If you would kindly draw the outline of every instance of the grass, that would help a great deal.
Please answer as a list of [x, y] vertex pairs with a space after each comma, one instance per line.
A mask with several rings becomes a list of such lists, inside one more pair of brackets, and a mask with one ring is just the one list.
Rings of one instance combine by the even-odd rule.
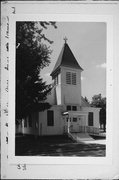
[[93, 156], [91, 157], [105, 156], [105, 152], [106, 146], [101, 144], [86, 144], [81, 142], [79, 143], [72, 141], [68, 136], [64, 135], [60, 136], [44, 136], [36, 138], [33, 136], [20, 136], [16, 137], [16, 145], [15, 152], [16, 156], [74, 156]]

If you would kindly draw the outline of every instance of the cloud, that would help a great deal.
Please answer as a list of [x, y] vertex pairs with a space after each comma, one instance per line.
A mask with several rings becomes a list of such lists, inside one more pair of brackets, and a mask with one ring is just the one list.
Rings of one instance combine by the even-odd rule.
[[98, 68], [106, 69], [106, 63], [103, 63], [95, 66]]

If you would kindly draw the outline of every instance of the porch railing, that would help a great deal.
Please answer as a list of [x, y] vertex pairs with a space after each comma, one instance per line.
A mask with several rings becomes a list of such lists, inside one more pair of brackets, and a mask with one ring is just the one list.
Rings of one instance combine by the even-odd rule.
[[[90, 126], [79, 126], [79, 128], [77, 132], [82, 133], [96, 134], [99, 134], [99, 128], [94, 127]], [[74, 131], [71, 127], [70, 132], [74, 132]]]

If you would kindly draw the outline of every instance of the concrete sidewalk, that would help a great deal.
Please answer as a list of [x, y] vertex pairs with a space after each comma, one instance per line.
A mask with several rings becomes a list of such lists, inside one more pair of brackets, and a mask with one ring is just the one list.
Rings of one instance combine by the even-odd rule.
[[100, 144], [105, 145], [106, 143], [106, 139], [102, 139], [101, 135], [100, 137], [98, 136], [92, 136], [87, 133], [70, 133], [71, 137], [72, 135], [72, 140], [73, 138], [76, 142], [80, 143], [83, 142], [81, 143], [92, 144]]
[[106, 139], [102, 140], [97, 140], [89, 141], [85, 141], [86, 144], [99, 144], [106, 145]]
[[90, 141], [94, 141], [94, 139], [87, 133], [69, 133], [71, 134], [73, 139], [77, 142], [81, 142]]

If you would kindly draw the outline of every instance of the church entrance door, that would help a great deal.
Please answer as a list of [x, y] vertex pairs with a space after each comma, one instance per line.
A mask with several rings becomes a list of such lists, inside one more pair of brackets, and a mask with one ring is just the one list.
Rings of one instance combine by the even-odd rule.
[[72, 130], [70, 131], [75, 132], [79, 132], [81, 126], [82, 126], [84, 118], [82, 117], [84, 116], [79, 116], [81, 115], [72, 117]]

